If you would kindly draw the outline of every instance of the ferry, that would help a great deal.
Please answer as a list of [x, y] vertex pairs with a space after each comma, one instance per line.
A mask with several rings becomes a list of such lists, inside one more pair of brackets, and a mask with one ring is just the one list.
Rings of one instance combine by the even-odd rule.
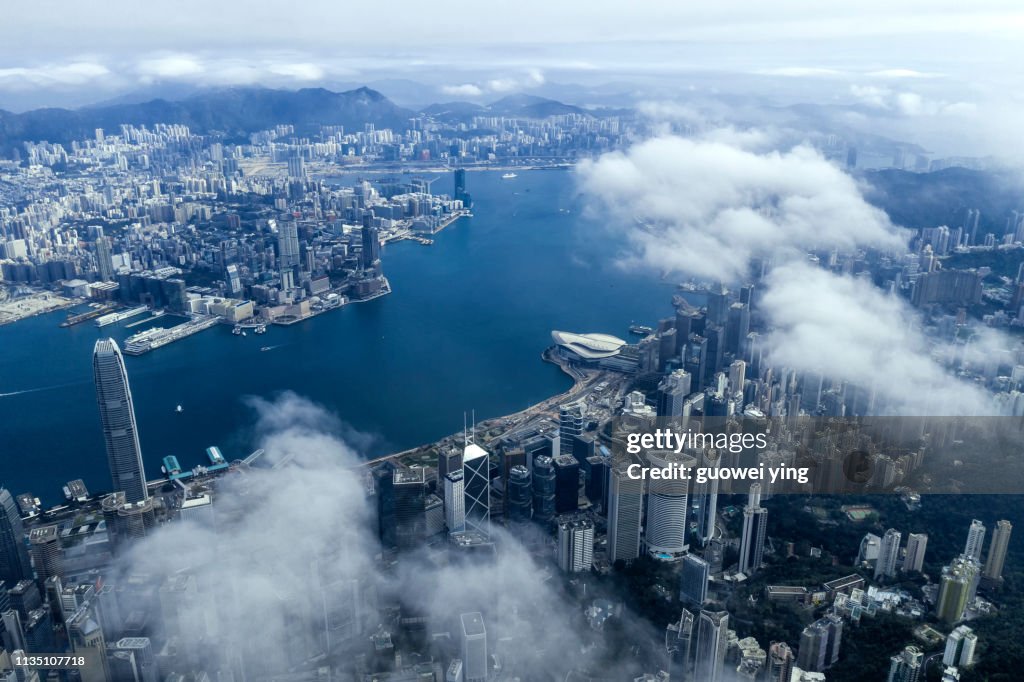
[[517, 177], [517, 175], [513, 172], [507, 172], [501, 176], [503, 180], [504, 179], [512, 179]]
[[243, 331], [240, 325], [235, 325], [232, 330], [232, 334], [237, 336], [238, 335], [242, 335]]
[[265, 324], [260, 324], [255, 327], [254, 332], [254, 333], [258, 334], [262, 334], [266, 333], [267, 329]]
[[180, 404], [178, 404], [175, 409], [175, 413], [179, 413], [179, 414], [183, 412], [183, 406]]
[[629, 327], [629, 332], [636, 335], [647, 336], [653, 332], [653, 328], [649, 326], [642, 325], [638, 325], [634, 324]]

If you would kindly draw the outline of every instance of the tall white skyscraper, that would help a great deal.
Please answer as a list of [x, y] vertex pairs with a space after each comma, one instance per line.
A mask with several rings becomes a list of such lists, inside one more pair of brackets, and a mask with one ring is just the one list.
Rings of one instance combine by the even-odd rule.
[[481, 613], [476, 612], [462, 614], [460, 618], [462, 633], [462, 657], [464, 682], [486, 682], [489, 670], [486, 631]]
[[299, 239], [298, 241], [297, 223], [291, 220], [288, 220], [278, 223], [278, 265], [280, 270], [297, 266], [300, 262]]
[[[648, 552], [655, 555], [679, 555], [687, 550], [688, 481], [684, 480], [666, 480], [658, 479], [648, 481], [647, 508], [645, 530], [645, 544]], [[650, 452], [648, 456], [651, 468], [662, 469], [677, 465], [693, 467], [696, 462], [693, 458], [669, 452]]]
[[448, 474], [444, 479], [444, 505], [446, 526], [449, 532], [456, 532], [465, 530], [465, 507], [463, 470], [459, 469]]
[[986, 529], [983, 523], [976, 519], [971, 522], [965, 546], [964, 555], [977, 561], [980, 562], [983, 548]]
[[895, 575], [897, 562], [901, 540], [901, 533], [894, 529], [888, 529], [882, 539], [875, 568], [874, 577], [877, 580], [882, 577], [891, 577]]
[[464, 448], [463, 457], [463, 475], [465, 515], [465, 527], [467, 531], [473, 530], [481, 533], [485, 538], [490, 536], [490, 499], [489, 457], [486, 450], [472, 442], [468, 442]]
[[609, 507], [608, 520], [608, 550], [609, 560], [613, 563], [618, 560], [631, 561], [640, 555], [641, 526], [643, 505], [644, 480], [630, 478], [625, 467], [616, 467], [610, 471]]
[[725, 665], [725, 658], [728, 640], [727, 635], [729, 615], [726, 611], [711, 612], [702, 610], [699, 616], [694, 669], [694, 679], [704, 682], [721, 682]]
[[594, 525], [592, 521], [582, 516], [566, 516], [560, 518], [558, 522], [558, 541], [557, 558], [559, 566], [564, 572], [581, 572], [589, 570], [593, 562], [594, 532]]
[[908, 536], [908, 540], [903, 567], [904, 572], [920, 572], [923, 567], [923, 563], [929, 535], [921, 533], [912, 533]]
[[751, 485], [748, 499], [748, 503], [744, 509], [744, 516], [738, 568], [739, 573], [749, 574], [758, 570], [762, 565], [767, 523], [767, 510], [760, 506], [760, 484], [755, 483]]
[[1007, 520], [999, 520], [996, 525], [990, 544], [988, 553], [984, 567], [983, 576], [989, 580], [997, 581], [1001, 579], [1005, 561], [1008, 545], [1012, 531], [1012, 524]]
[[111, 472], [114, 491], [124, 491], [126, 502], [133, 503], [148, 500], [148, 494], [131, 393], [123, 357], [114, 339], [101, 339], [96, 342], [93, 357], [94, 379], [109, 467]]

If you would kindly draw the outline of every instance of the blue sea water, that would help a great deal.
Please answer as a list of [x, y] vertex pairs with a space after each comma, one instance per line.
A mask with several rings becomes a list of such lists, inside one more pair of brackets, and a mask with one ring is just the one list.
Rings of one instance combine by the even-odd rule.
[[[513, 412], [568, 388], [570, 381], [558, 368], [539, 359], [553, 329], [608, 332], [624, 337], [631, 322], [650, 324], [671, 313], [672, 284], [652, 273], [626, 270], [618, 265], [626, 247], [600, 216], [583, 217], [585, 205], [570, 171], [529, 171], [507, 180], [496, 172], [470, 173], [467, 181], [475, 202], [473, 217], [460, 220], [436, 236], [433, 247], [406, 241], [385, 246], [382, 263], [395, 293], [367, 303], [354, 304], [289, 327], [271, 327], [265, 335], [233, 336], [224, 325], [137, 357], [126, 358], [148, 478], [157, 478], [162, 457], [174, 454], [186, 469], [205, 461], [204, 448], [217, 444], [229, 460], [248, 454], [254, 447], [254, 414], [245, 399], [251, 396], [270, 398], [288, 389], [319, 403], [356, 430], [376, 436], [365, 455], [375, 456], [432, 441], [462, 428], [463, 411], [475, 409], [478, 420]], [[31, 491], [46, 503], [58, 503], [63, 482], [82, 477], [91, 491], [106, 490], [110, 486], [91, 377], [91, 351], [97, 337], [111, 336], [120, 342], [147, 325], [125, 328], [140, 317], [100, 329], [90, 322], [67, 329], [57, 327], [65, 312], [31, 318], [0, 329], [0, 484], [18, 493]], [[450, 193], [450, 175], [434, 184], [434, 191]]]

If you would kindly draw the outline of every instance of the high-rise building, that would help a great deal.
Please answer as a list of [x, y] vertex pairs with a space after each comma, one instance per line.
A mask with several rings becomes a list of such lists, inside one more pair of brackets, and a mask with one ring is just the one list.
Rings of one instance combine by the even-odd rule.
[[[647, 509], [645, 529], [645, 545], [648, 552], [657, 558], [671, 558], [685, 552], [688, 548], [687, 538], [688, 490], [688, 481], [681, 479], [653, 479], [648, 482]], [[652, 451], [647, 455], [651, 468], [664, 470], [670, 467], [683, 466], [690, 468], [694, 467], [695, 461], [692, 457], [668, 451]]]
[[573, 437], [583, 434], [585, 425], [585, 415], [583, 403], [578, 402], [560, 405], [559, 410], [559, 439], [561, 455], [571, 455], [573, 451]]
[[901, 532], [890, 528], [885, 533], [880, 544], [879, 553], [875, 568], [874, 575], [875, 580], [884, 577], [893, 577], [896, 573], [896, 564], [898, 559], [901, 540]]
[[510, 469], [507, 494], [508, 505], [507, 510], [509, 521], [514, 524], [525, 523], [530, 520], [532, 513], [532, 484], [530, 470], [524, 465], [516, 465]]
[[691, 391], [691, 375], [683, 369], [674, 371], [659, 382], [657, 396], [656, 413], [658, 417], [676, 418], [683, 415], [683, 404], [686, 397]]
[[98, 272], [98, 276], [101, 281], [112, 281], [114, 276], [112, 255], [109, 242], [104, 233], [103, 226], [95, 226], [95, 246]]
[[922, 572], [924, 559], [929, 535], [921, 533], [911, 533], [908, 538], [905, 557], [903, 565], [903, 571], [908, 572]]
[[936, 607], [936, 614], [939, 619], [949, 624], [953, 624], [961, 619], [977, 584], [979, 569], [977, 562], [964, 556], [955, 558], [951, 564], [943, 568]]
[[558, 519], [557, 554], [558, 566], [565, 572], [581, 572], [590, 570], [593, 560], [594, 534], [594, 525], [591, 520], [583, 516], [563, 516]]
[[15, 500], [7, 489], [0, 487], [0, 581], [12, 585], [22, 580], [31, 579], [33, 575], [27, 549], [24, 542], [24, 526]]
[[[717, 477], [702, 483], [695, 480], [693, 488], [693, 497], [694, 521], [696, 525], [696, 535], [702, 546], [706, 545], [714, 535], [717, 516], [717, 503], [719, 483]], [[715, 467], [719, 465], [717, 454], [715, 450], [709, 450], [701, 454], [700, 467]]]
[[553, 458], [553, 464], [556, 477], [555, 504], [556, 514], [564, 514], [576, 511], [579, 507], [580, 467], [578, 462], [572, 455], [563, 453]]
[[980, 562], [981, 560], [986, 529], [983, 523], [976, 519], [971, 522], [963, 554], [968, 557]]
[[843, 628], [843, 622], [841, 617], [834, 614], [829, 614], [805, 627], [801, 634], [797, 660], [798, 666], [806, 671], [821, 672], [834, 663], [838, 658], [841, 644]]
[[86, 666], [78, 670], [82, 680], [111, 680], [106, 653], [105, 639], [92, 606], [85, 606], [67, 619], [67, 635], [73, 652], [82, 655], [86, 658]]
[[489, 664], [486, 631], [481, 613], [477, 612], [461, 614], [460, 619], [462, 634], [462, 646], [463, 678], [464, 682], [485, 682], [489, 672]]
[[960, 625], [951, 631], [946, 640], [943, 658], [943, 665], [950, 666], [968, 667], [973, 664], [974, 653], [977, 642], [977, 637], [971, 628], [965, 625]]
[[364, 216], [361, 234], [361, 242], [362, 248], [360, 264], [364, 271], [373, 271], [379, 269], [380, 265], [380, 243], [378, 229], [372, 225], [372, 216], [368, 214]]
[[789, 682], [791, 678], [794, 661], [794, 657], [791, 648], [784, 642], [772, 642], [769, 649], [768, 667], [767, 676], [767, 682]]
[[463, 452], [465, 522], [467, 531], [476, 531], [486, 538], [490, 537], [490, 468], [489, 456], [486, 450], [472, 442], [466, 442]]
[[609, 504], [607, 542], [609, 560], [613, 563], [619, 560], [631, 561], [639, 557], [640, 551], [642, 513], [643, 509], [644, 479], [634, 479], [628, 476], [626, 467], [615, 467], [610, 472]]
[[466, 189], [466, 170], [461, 168], [454, 171], [454, 192], [452, 196], [455, 200], [462, 201], [464, 206], [468, 208], [472, 206], [472, 198]]
[[300, 254], [297, 223], [292, 220], [286, 220], [278, 223], [278, 266], [280, 270], [284, 270], [298, 266], [300, 262]]
[[301, 156], [296, 154], [288, 158], [288, 178], [305, 179], [306, 175], [304, 160]]
[[109, 647], [111, 679], [129, 682], [158, 682], [159, 674], [150, 639], [146, 637], [127, 637], [118, 640]]
[[760, 505], [760, 484], [755, 483], [750, 486], [748, 503], [745, 507], [738, 568], [739, 573], [750, 574], [760, 569], [763, 563], [763, 555], [767, 524], [767, 510]]
[[49, 577], [54, 576], [62, 577], [63, 571], [59, 526], [55, 524], [33, 528], [29, 535], [31, 551], [37, 577], [40, 582], [45, 582]]
[[556, 478], [552, 457], [545, 455], [538, 455], [533, 461], [532, 483], [533, 491], [533, 520], [544, 526], [550, 524], [555, 516]]
[[114, 491], [124, 491], [126, 502], [133, 503], [148, 500], [148, 493], [132, 398], [125, 366], [121, 352], [114, 339], [101, 339], [96, 342], [93, 357], [94, 379], [109, 467], [111, 472]]
[[890, 658], [890, 668], [886, 682], [921, 682], [923, 675], [924, 655], [918, 647], [913, 645], [907, 645], [902, 652]]
[[463, 471], [459, 469], [447, 474], [444, 478], [444, 504], [446, 525], [449, 532], [459, 532], [465, 530], [465, 508]]
[[692, 682], [692, 656], [695, 618], [692, 612], [683, 609], [678, 622], [671, 622], [667, 625], [665, 634], [666, 660], [665, 670], [673, 682]]
[[703, 682], [721, 682], [725, 666], [725, 658], [728, 642], [727, 632], [728, 628], [729, 614], [725, 611], [714, 612], [702, 610], [699, 615], [695, 654], [694, 679]]
[[680, 601], [689, 606], [702, 607], [707, 598], [707, 591], [710, 574], [710, 564], [700, 557], [692, 554], [687, 554], [682, 558], [680, 576]]
[[393, 481], [394, 529], [395, 546], [399, 549], [409, 549], [418, 546], [424, 539], [426, 535], [425, 500], [426, 491], [425, 472], [423, 468], [395, 470]]
[[1012, 525], [1007, 519], [998, 521], [990, 542], [988, 553], [984, 567], [983, 576], [990, 581], [1001, 581], [1008, 545], [1012, 531]]

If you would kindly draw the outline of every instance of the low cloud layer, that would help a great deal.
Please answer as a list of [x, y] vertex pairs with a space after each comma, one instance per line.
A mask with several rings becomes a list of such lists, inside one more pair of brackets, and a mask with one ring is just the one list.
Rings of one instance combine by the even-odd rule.
[[[633, 248], [626, 260], [663, 271], [734, 283], [747, 280], [754, 259], [768, 267], [761, 310], [769, 327], [766, 342], [771, 359], [780, 366], [816, 372], [875, 391], [881, 410], [891, 415], [992, 414], [995, 405], [985, 390], [960, 380], [948, 370], [948, 359], [965, 357], [964, 350], [933, 342], [922, 334], [918, 315], [905, 301], [876, 289], [869, 281], [841, 276], [808, 263], [807, 252], [855, 253], [869, 248], [900, 255], [907, 250], [908, 232], [892, 224], [884, 212], [868, 204], [855, 181], [810, 148], [798, 146], [786, 151], [757, 152], [766, 139], [757, 132], [726, 129], [690, 138], [662, 136], [582, 164], [577, 168], [583, 189], [598, 203], [602, 221], [626, 232]], [[988, 331], [966, 357], [976, 363], [1008, 344], [1007, 339]]]
[[[330, 651], [333, 662], [350, 665], [355, 655], [372, 651], [370, 637], [380, 625], [393, 633], [400, 646], [398, 618], [430, 616], [429, 633], [452, 633], [435, 641], [434, 650], [457, 655], [459, 643], [454, 620], [460, 613], [482, 611], [490, 650], [501, 658], [507, 675], [532, 680], [561, 680], [573, 665], [592, 665], [598, 652], [592, 646], [601, 639], [581, 622], [583, 604], [562, 593], [562, 580], [549, 575], [555, 566], [531, 557], [520, 542], [507, 537], [500, 526], [492, 526], [498, 549], [497, 562], [454, 562], [447, 551], [427, 548], [405, 555], [393, 569], [379, 562], [375, 512], [368, 496], [359, 452], [345, 426], [317, 405], [288, 392], [273, 401], [252, 400], [261, 445], [274, 468], [254, 469], [222, 478], [215, 499], [216, 527], [192, 520], [166, 524], [119, 562], [119, 574], [108, 582], [125, 585], [129, 576], [150, 576], [137, 584], [170, 585], [175, 578], [191, 583], [188, 591], [176, 593], [164, 606], [140, 593], [120, 607], [159, 613], [169, 631], [207, 671], [248, 661], [250, 679], [263, 679], [293, 668], [309, 668], [308, 660]], [[626, 641], [657, 642], [657, 635], [645, 621], [623, 614]]]

